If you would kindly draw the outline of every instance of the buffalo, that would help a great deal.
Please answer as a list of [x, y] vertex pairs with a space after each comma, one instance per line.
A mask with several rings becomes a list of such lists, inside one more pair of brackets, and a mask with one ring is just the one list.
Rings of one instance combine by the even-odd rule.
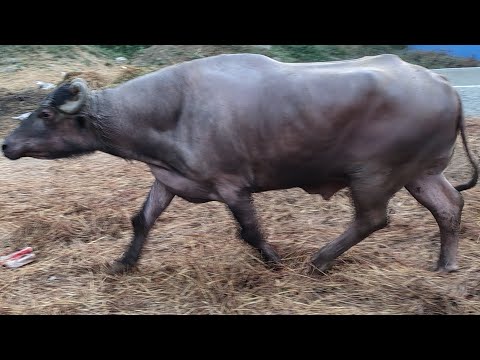
[[[308, 63], [283, 63], [262, 55], [250, 54], [229, 54], [194, 60], [170, 66], [110, 88], [94, 91], [81, 79], [63, 83], [53, 90], [38, 107], [3, 141], [2, 150], [7, 158], [14, 160], [24, 157], [47, 159], [65, 158], [102, 151], [122, 158], [146, 163], [156, 178], [141, 210], [132, 219], [134, 234], [127, 250], [110, 268], [115, 273], [127, 271], [137, 264], [149, 232], [157, 219], [176, 195], [193, 203], [220, 201], [226, 205], [239, 225], [241, 238], [259, 251], [266, 263], [275, 267], [281, 263], [281, 257], [262, 235], [252, 202], [253, 193], [297, 187], [328, 200], [338, 190], [349, 187], [355, 211], [354, 219], [344, 233], [320, 249], [310, 262], [317, 271], [325, 272], [337, 257], [374, 232], [388, 225], [387, 205], [394, 194], [404, 187], [434, 215], [440, 229], [441, 248], [436, 270], [448, 272], [458, 270], [456, 259], [462, 210], [464, 201], [460, 192], [475, 187], [478, 176], [477, 165], [467, 144], [462, 104], [457, 92], [444, 77], [422, 67], [408, 63], [396, 56], [388, 54], [344, 61]], [[458, 132], [474, 171], [472, 179], [465, 184], [453, 187], [443, 174], [452, 156]]]

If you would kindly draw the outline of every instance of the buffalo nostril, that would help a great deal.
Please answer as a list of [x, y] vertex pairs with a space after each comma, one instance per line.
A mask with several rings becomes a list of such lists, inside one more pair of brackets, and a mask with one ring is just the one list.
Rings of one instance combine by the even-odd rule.
[[3, 144], [2, 147], [2, 151], [5, 151], [7, 149], [7, 145], [5, 144]]

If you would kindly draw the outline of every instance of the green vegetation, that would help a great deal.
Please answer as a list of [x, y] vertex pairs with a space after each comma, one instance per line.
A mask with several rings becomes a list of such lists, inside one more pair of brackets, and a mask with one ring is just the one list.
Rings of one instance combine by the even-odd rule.
[[42, 54], [52, 55], [58, 58], [77, 58], [82, 51], [83, 51], [98, 57], [103, 57], [113, 59], [121, 56], [131, 58], [139, 51], [150, 46], [148, 45], [5, 45], [0, 47], [0, 61], [5, 58], [20, 57], [30, 57]]
[[104, 54], [105, 56], [114, 58], [115, 57], [121, 57], [132, 58], [135, 54], [144, 49], [149, 47], [151, 45], [98, 45], [92, 46], [98, 49], [100, 53]]
[[388, 53], [396, 54], [406, 61], [430, 68], [459, 67], [480, 66], [480, 61], [469, 58], [462, 58], [436, 52], [418, 51], [412, 51], [408, 50], [406, 45], [273, 45], [269, 51], [270, 55], [281, 61], [299, 62], [304, 61], [328, 61], [343, 60]]
[[73, 58], [76, 54], [79, 47], [78, 46], [64, 45], [5, 45], [0, 47], [0, 58], [4, 58], [20, 56], [35, 56], [44, 53], [53, 55], [57, 57], [64, 58]]
[[[245, 45], [206, 45], [200, 46], [167, 45], [163, 46], [154, 46], [144, 49], [135, 49], [135, 58], [141, 61], [142, 65], [166, 65], [181, 61], [185, 61], [221, 53], [232, 53], [241, 52], [260, 53], [284, 62], [307, 62], [343, 60], [388, 53], [396, 54], [408, 62], [431, 68], [480, 66], [480, 61], [470, 58], [463, 58], [437, 52], [417, 51], [408, 50], [407, 45], [275, 45], [267, 46]], [[122, 51], [126, 51], [129, 46], [125, 46]]]
[[[375, 55], [386, 53], [396, 54], [407, 61], [430, 68], [480, 66], [480, 61], [470, 58], [460, 58], [441, 53], [421, 51], [409, 51], [406, 45], [275, 45], [267, 46], [245, 45], [167, 45], [161, 46], [139, 45], [8, 45], [0, 47], [0, 65], [7, 65], [15, 61], [25, 64], [42, 54], [51, 55], [61, 59], [79, 59], [86, 53], [105, 59], [108, 63], [117, 57], [125, 57], [131, 62], [144, 66], [163, 66], [182, 61], [223, 53], [247, 52], [264, 54], [281, 61], [292, 62], [299, 62], [332, 61], [357, 58], [364, 56]], [[88, 66], [88, 59], [83, 59]]]
[[398, 53], [398, 52], [406, 49], [406, 46], [400, 45], [273, 45], [270, 50], [271, 55], [284, 61], [299, 62], [324, 61], [331, 61], [349, 59], [370, 55], [374, 55], [386, 53]]

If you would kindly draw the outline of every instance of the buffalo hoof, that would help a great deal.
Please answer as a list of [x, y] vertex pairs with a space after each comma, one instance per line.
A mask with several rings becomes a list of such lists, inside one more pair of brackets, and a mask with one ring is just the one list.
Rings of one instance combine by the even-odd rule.
[[436, 269], [435, 270], [436, 272], [445, 273], [457, 272], [459, 269], [458, 265], [456, 264], [449, 264], [445, 265], [438, 265]]
[[315, 261], [315, 259], [313, 259], [310, 264], [310, 269], [312, 274], [318, 274], [323, 275], [329, 270], [332, 268], [333, 264], [332, 262], [327, 262]]
[[312, 273], [323, 274], [332, 268], [333, 262], [320, 250], [312, 259], [310, 264]]
[[274, 249], [270, 244], [265, 244], [260, 250], [261, 255], [267, 266], [276, 269], [281, 267], [281, 259], [277, 252]]
[[117, 260], [111, 264], [106, 271], [108, 275], [117, 275], [124, 274], [131, 271], [134, 267], [134, 265], [131, 265], [118, 260]]

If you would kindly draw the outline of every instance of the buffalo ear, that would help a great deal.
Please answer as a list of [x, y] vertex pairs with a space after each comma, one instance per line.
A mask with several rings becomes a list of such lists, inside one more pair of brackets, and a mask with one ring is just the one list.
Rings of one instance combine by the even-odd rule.
[[69, 90], [72, 95], [74, 96], [78, 94], [80, 90], [79, 87], [75, 86], [70, 86]]
[[69, 92], [73, 95], [78, 95], [78, 99], [74, 100], [68, 100], [63, 104], [57, 107], [59, 110], [65, 113], [70, 114], [74, 114], [78, 113], [85, 103], [88, 97], [90, 91], [86, 82], [83, 79], [79, 78], [73, 80], [69, 88]]

